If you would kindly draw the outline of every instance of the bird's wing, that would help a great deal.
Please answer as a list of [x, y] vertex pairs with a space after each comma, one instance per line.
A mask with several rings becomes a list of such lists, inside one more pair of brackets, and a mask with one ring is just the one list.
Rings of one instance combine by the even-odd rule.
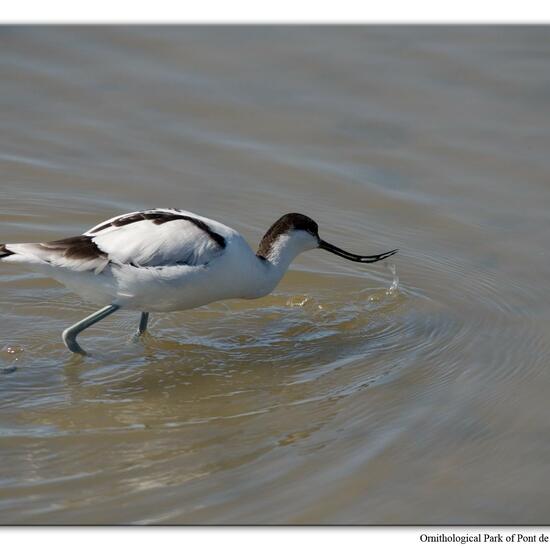
[[108, 264], [148, 267], [182, 265], [197, 266], [206, 264], [221, 254], [226, 245], [226, 239], [233, 231], [218, 223], [185, 211], [170, 209], [153, 209], [121, 215], [101, 223], [80, 236], [49, 242], [5, 246], [16, 255], [34, 256], [37, 260], [77, 271], [93, 270], [99, 273]]
[[226, 238], [219, 232], [220, 224], [214, 230], [212, 221], [184, 211], [168, 209], [154, 209], [122, 215], [107, 221], [91, 229], [85, 233], [100, 250], [108, 255], [109, 260], [115, 263], [143, 266], [161, 266], [182, 264], [195, 266], [205, 264], [219, 255], [226, 246]]

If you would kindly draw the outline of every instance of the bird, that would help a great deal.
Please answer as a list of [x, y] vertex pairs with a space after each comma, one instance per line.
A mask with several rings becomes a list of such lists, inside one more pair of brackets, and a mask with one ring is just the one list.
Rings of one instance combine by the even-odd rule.
[[183, 210], [172, 208], [154, 208], [119, 215], [98, 224], [81, 235], [47, 242], [0, 244], [0, 263], [19, 263], [58, 281], [87, 301], [102, 306], [99, 310], [64, 330], [61, 338], [70, 352], [87, 355], [76, 339], [80, 333], [121, 308], [141, 312], [136, 337], [146, 332], [150, 312], [164, 312], [193, 309], [219, 300], [236, 299], [257, 299], [273, 291], [296, 256], [308, 250], [321, 249], [354, 262], [369, 263], [381, 261], [395, 254], [398, 250], [367, 256], [360, 256], [344, 250], [321, 239], [317, 223], [305, 214], [288, 213], [279, 218], [266, 232], [255, 252], [239, 232], [217, 221]]

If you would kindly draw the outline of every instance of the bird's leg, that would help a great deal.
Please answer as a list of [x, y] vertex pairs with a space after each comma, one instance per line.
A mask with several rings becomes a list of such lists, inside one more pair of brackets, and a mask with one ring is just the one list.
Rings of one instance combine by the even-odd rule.
[[146, 331], [148, 323], [149, 316], [149, 312], [143, 312], [142, 311], [138, 329], [136, 333], [136, 336], [140, 336]]
[[117, 305], [110, 305], [101, 309], [70, 327], [63, 331], [62, 338], [67, 348], [74, 353], [79, 353], [85, 355], [86, 353], [77, 342], [76, 338], [82, 331], [105, 318], [119, 309], [121, 307]]

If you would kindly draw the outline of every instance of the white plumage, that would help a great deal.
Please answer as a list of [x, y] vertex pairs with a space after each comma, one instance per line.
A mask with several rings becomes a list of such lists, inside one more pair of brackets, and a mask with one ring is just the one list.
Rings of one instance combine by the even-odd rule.
[[107, 254], [110, 260], [122, 264], [136, 264], [142, 266], [166, 266], [183, 264], [195, 266], [205, 264], [221, 254], [220, 247], [206, 232], [187, 219], [176, 219], [158, 226], [153, 219], [145, 219], [125, 225], [114, 226], [110, 224], [116, 221], [122, 222], [138, 214], [165, 213], [169, 215], [182, 215], [204, 222], [214, 231], [227, 239], [235, 236], [239, 236], [237, 232], [222, 224], [189, 212], [170, 209], [156, 209], [148, 211], [136, 212], [112, 218], [85, 232], [101, 250]]
[[[223, 298], [235, 298], [246, 293], [249, 270], [245, 268], [254, 254], [242, 236], [227, 226], [189, 212], [170, 209], [156, 209], [117, 216], [98, 225], [84, 233], [101, 253], [90, 257], [72, 257], [66, 254], [68, 247], [52, 243], [9, 244], [5, 247], [13, 253], [3, 261], [23, 263], [58, 280], [90, 302], [98, 304], [112, 303], [124, 308], [143, 311], [170, 311], [195, 307]], [[110, 225], [116, 221], [121, 222], [137, 214], [153, 214], [184, 215], [202, 221], [226, 241], [223, 248], [204, 231], [188, 220], [176, 219], [157, 225], [154, 219], [144, 219], [123, 225]]]
[[141, 311], [140, 333], [145, 330], [149, 311], [159, 312], [190, 309], [218, 300], [236, 298], [255, 298], [271, 293], [296, 255], [306, 250], [322, 248], [351, 260], [365, 263], [378, 261], [397, 251], [374, 256], [357, 256], [327, 243], [319, 238], [317, 223], [302, 214], [288, 214], [277, 220], [264, 236], [256, 254], [239, 233], [223, 224], [187, 211], [172, 209], [151, 209], [117, 216], [99, 224], [79, 236], [45, 243], [21, 243], [0, 245], [0, 262], [22, 263], [59, 281], [89, 301], [106, 306], [98, 312], [66, 330], [62, 338], [71, 351], [84, 352], [76, 342], [78, 333], [121, 307]]

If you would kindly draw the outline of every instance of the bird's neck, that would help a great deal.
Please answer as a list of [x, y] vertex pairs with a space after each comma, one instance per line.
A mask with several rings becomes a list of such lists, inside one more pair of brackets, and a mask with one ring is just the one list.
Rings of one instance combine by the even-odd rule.
[[[272, 243], [268, 251], [258, 251], [256, 256], [262, 275], [261, 277], [262, 281], [260, 295], [264, 295], [270, 293], [277, 285], [287, 270], [294, 258], [303, 251], [302, 247], [287, 235], [280, 235]], [[265, 252], [264, 256], [261, 252]]]
[[296, 256], [303, 252], [303, 246], [296, 239], [292, 239], [288, 234], [281, 234], [272, 242], [269, 248], [265, 253], [265, 256], [258, 251], [257, 255], [270, 265], [270, 269], [279, 272], [280, 270], [282, 276]]

